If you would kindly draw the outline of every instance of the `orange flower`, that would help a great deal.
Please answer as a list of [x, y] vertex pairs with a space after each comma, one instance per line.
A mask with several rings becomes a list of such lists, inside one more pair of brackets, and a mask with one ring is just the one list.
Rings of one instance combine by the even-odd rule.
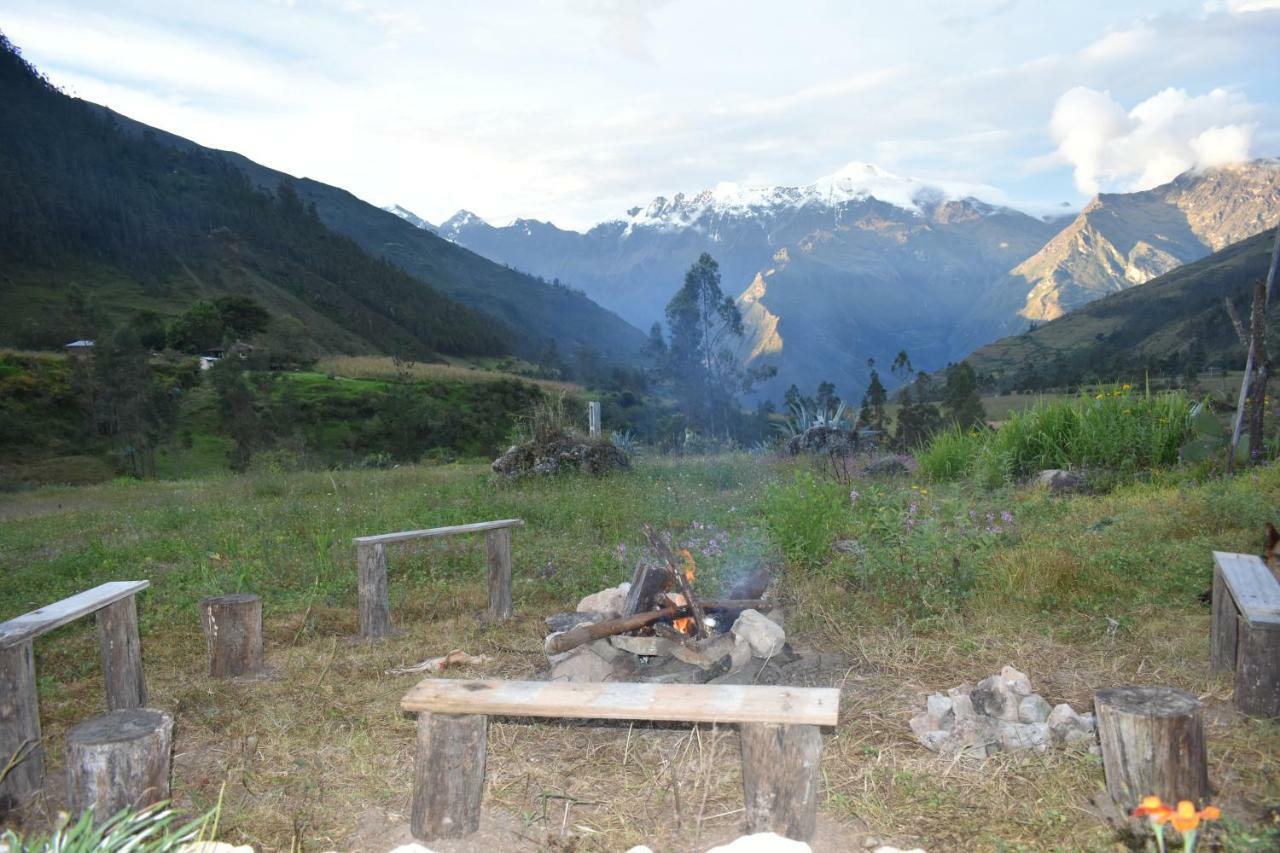
[[1131, 816], [1136, 817], [1148, 817], [1154, 825], [1160, 826], [1170, 819], [1174, 814], [1174, 810], [1162, 802], [1158, 797], [1149, 796], [1143, 798], [1139, 806], [1132, 811]]
[[1214, 806], [1208, 806], [1200, 812], [1196, 810], [1194, 804], [1190, 801], [1183, 800], [1178, 803], [1176, 811], [1172, 814], [1170, 821], [1176, 830], [1182, 833], [1197, 829], [1202, 820], [1214, 820], [1220, 817], [1220, 810]]

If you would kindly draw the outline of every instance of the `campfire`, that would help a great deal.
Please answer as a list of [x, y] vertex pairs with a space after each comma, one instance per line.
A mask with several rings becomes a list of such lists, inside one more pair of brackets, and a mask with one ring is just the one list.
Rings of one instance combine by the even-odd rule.
[[553, 680], [586, 681], [645, 681], [703, 683], [751, 683], [771, 661], [779, 667], [798, 658], [788, 646], [780, 618], [769, 616], [774, 606], [764, 598], [772, 577], [764, 567], [744, 572], [716, 598], [699, 598], [694, 590], [698, 565], [689, 549], [675, 549], [646, 524], [644, 531], [657, 560], [641, 560], [630, 582], [586, 597], [574, 612], [557, 614], [546, 620], [551, 631], [545, 643]]

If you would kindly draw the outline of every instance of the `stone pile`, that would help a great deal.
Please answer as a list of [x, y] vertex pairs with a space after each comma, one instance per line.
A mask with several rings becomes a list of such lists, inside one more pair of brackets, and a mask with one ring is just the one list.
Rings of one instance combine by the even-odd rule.
[[1025, 749], [1044, 751], [1052, 746], [1081, 745], [1096, 749], [1096, 722], [1092, 713], [1080, 715], [1066, 703], [1053, 706], [1033, 690], [1027, 675], [1007, 665], [997, 674], [984, 679], [976, 685], [966, 683], [942, 693], [928, 695], [924, 712], [910, 719], [910, 727], [918, 741], [928, 749], [952, 755], [965, 754], [980, 756]]

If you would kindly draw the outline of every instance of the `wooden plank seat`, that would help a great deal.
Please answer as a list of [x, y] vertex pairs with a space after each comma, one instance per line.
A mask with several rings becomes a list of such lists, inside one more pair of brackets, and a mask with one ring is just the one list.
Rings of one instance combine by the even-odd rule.
[[0, 782], [0, 804], [21, 802], [39, 789], [44, 773], [33, 642], [38, 637], [94, 612], [96, 618], [108, 711], [139, 708], [147, 703], [147, 691], [142, 667], [135, 598], [136, 594], [149, 586], [149, 580], [109, 582], [1, 623], [0, 628], [0, 767], [16, 762]]
[[822, 747], [820, 727], [837, 724], [840, 694], [837, 689], [768, 686], [619, 683], [585, 683], [425, 679], [401, 699], [401, 709], [419, 716], [411, 822], [412, 835], [423, 841], [466, 836], [478, 830], [484, 779], [488, 716], [693, 722], [739, 724], [747, 832], [773, 832], [799, 840], [810, 841], [816, 826], [819, 769]]
[[1280, 718], [1280, 584], [1262, 559], [1256, 556], [1215, 551], [1212, 601], [1211, 664], [1213, 671], [1235, 671], [1235, 704], [1242, 713], [1261, 717]]
[[357, 552], [358, 584], [358, 605], [361, 636], [367, 639], [379, 639], [393, 633], [390, 615], [387, 570], [386, 546], [414, 540], [484, 532], [488, 570], [488, 602], [487, 617], [495, 619], [509, 619], [512, 614], [511, 587], [511, 528], [524, 526], [523, 520], [517, 518], [357, 537], [353, 539]]

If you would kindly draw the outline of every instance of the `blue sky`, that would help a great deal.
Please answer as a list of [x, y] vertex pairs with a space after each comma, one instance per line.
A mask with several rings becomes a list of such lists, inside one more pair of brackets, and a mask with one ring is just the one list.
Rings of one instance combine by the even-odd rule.
[[699, 190], [723, 182], [802, 185], [854, 161], [872, 162], [902, 175], [989, 185], [997, 199], [1040, 211], [1064, 201], [1078, 206], [1095, 191], [1145, 189], [1184, 169], [1280, 151], [1280, 0], [1049, 2], [1042, 0], [899, 0], [893, 3], [568, 0], [464, 3], [360, 0], [225, 0], [216, 4], [158, 0], [0, 0], [0, 27], [50, 78], [69, 92], [213, 147], [235, 150], [277, 169], [337, 184], [376, 204], [400, 203], [437, 223], [462, 206], [498, 223], [523, 215], [581, 228], [662, 195]]

